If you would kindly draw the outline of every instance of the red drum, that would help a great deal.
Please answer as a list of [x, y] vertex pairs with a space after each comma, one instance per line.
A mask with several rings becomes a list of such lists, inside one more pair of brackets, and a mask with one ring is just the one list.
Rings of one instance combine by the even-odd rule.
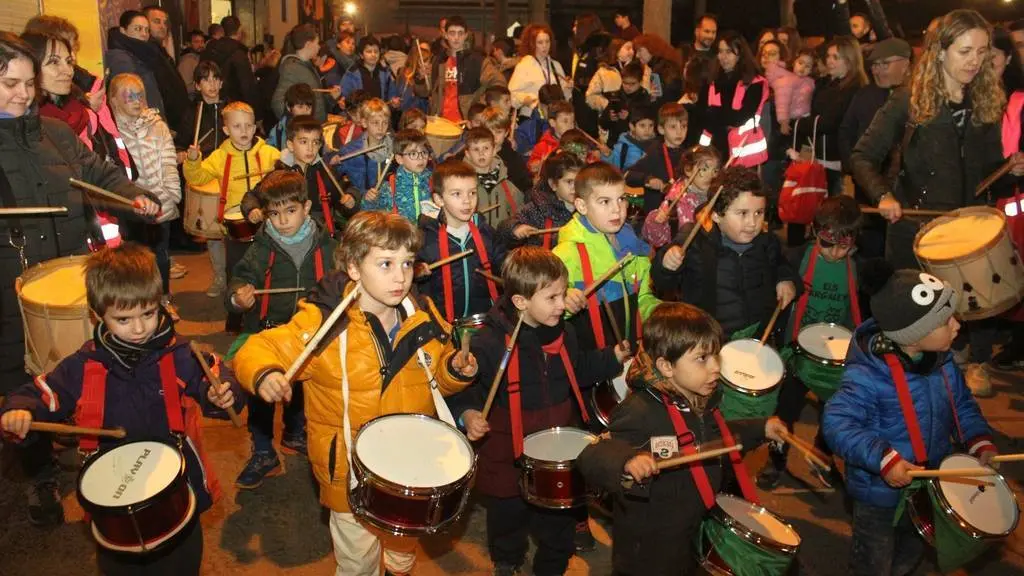
[[623, 372], [612, 380], [599, 383], [591, 389], [591, 405], [598, 420], [605, 428], [609, 425], [612, 412], [629, 394], [629, 390], [626, 380], [626, 375], [633, 360], [629, 358], [623, 366]]
[[597, 440], [596, 436], [580, 429], [569, 427], [556, 427], [531, 434], [524, 439], [524, 449], [521, 461], [522, 470], [520, 480], [522, 494], [529, 503], [545, 508], [563, 509], [586, 505], [588, 494], [583, 476], [575, 469], [574, 461], [585, 447]]
[[247, 242], [252, 240], [258, 230], [259, 225], [251, 223], [242, 213], [239, 206], [235, 206], [225, 211], [223, 223], [228, 236], [235, 240]]

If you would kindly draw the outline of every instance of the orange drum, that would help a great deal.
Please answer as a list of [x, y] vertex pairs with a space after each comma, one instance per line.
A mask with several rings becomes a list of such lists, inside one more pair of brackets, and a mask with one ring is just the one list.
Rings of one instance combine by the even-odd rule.
[[64, 358], [75, 352], [92, 337], [93, 325], [86, 298], [85, 275], [85, 262], [88, 256], [72, 256], [42, 262], [26, 270], [14, 283], [23, 321], [25, 345], [25, 365], [32, 374], [43, 374], [49, 372]]

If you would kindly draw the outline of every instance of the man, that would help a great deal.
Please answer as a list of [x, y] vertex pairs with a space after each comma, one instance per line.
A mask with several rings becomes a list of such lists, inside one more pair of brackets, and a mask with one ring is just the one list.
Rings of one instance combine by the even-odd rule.
[[857, 40], [862, 43], [870, 43], [875, 41], [876, 37], [869, 18], [866, 14], [858, 13], [854, 13], [849, 19], [850, 31]]
[[465, 20], [459, 15], [444, 19], [445, 31], [446, 54], [436, 56], [432, 66], [431, 77], [433, 84], [430, 95], [430, 108], [432, 114], [442, 116], [454, 122], [458, 122], [467, 118], [469, 106], [476, 102], [487, 88], [494, 85], [507, 85], [504, 76], [482, 52], [466, 46], [467, 28]]
[[169, 15], [162, 7], [150, 6], [142, 10], [150, 25], [149, 42], [158, 47], [159, 62], [151, 66], [163, 100], [166, 121], [172, 130], [179, 131], [191, 129], [185, 123], [190, 114], [190, 104], [188, 100], [187, 81], [183, 79], [177, 71], [174, 59], [175, 43], [169, 27]]
[[[321, 84], [320, 76], [313, 62], [320, 52], [320, 38], [313, 24], [307, 23], [296, 26], [289, 34], [294, 45], [297, 49], [295, 53], [284, 56], [279, 65], [279, 80], [271, 100], [272, 111], [279, 117], [283, 117], [287, 112], [285, 97], [287, 90], [294, 84], [306, 84], [315, 89], [320, 88]], [[331, 93], [318, 93], [314, 99], [313, 116], [321, 123], [326, 121], [327, 113], [341, 93], [340, 87], [334, 86]]]
[[620, 8], [615, 11], [614, 21], [616, 26], [619, 30], [619, 37], [626, 41], [631, 41], [641, 33], [636, 26], [632, 24], [628, 9]]
[[711, 14], [704, 14], [697, 19], [694, 31], [694, 40], [692, 44], [683, 46], [684, 63], [692, 61], [703, 70], [700, 78], [706, 78], [711, 65], [717, 56], [717, 51], [715, 43], [717, 37], [718, 25], [717, 17]]
[[179, 73], [186, 85], [190, 98], [195, 92], [196, 88], [194, 84], [194, 71], [200, 61], [200, 56], [205, 48], [206, 40], [205, 34], [200, 30], [192, 30], [189, 35], [189, 42], [179, 59], [178, 68]]
[[208, 28], [207, 35], [210, 41], [220, 39], [224, 37], [224, 31], [223, 27], [219, 24], [215, 23], [211, 23]]
[[170, 30], [169, 15], [164, 9], [158, 6], [148, 6], [141, 11], [145, 14], [150, 24], [150, 41], [159, 45], [168, 55], [173, 60], [175, 56], [175, 46], [172, 34]]
[[227, 102], [234, 101], [242, 101], [253, 107], [257, 118], [261, 117], [263, 107], [256, 80], [249, 58], [247, 46], [243, 42], [243, 32], [239, 18], [235, 16], [225, 16], [221, 21], [224, 37], [210, 41], [201, 55], [201, 61], [209, 60], [217, 63], [221, 69], [223, 80], [222, 99]]
[[895, 36], [889, 26], [888, 20], [879, 0], [865, 0], [869, 13], [855, 13], [851, 15], [850, 10], [849, 0], [837, 0], [833, 6], [836, 29], [836, 35], [852, 35], [859, 41], [866, 61], [875, 43]]

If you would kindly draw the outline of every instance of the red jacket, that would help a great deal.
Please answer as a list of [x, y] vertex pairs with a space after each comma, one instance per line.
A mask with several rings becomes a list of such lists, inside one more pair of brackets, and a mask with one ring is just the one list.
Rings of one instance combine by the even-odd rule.
[[531, 176], [536, 177], [540, 170], [542, 164], [549, 154], [557, 150], [559, 146], [559, 141], [550, 128], [543, 134], [543, 135], [534, 147], [528, 161], [528, 168]]

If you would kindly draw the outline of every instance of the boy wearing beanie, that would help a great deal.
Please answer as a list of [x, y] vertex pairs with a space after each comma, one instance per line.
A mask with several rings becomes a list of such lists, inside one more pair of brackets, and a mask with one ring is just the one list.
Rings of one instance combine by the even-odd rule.
[[960, 325], [953, 315], [960, 295], [948, 284], [922, 271], [905, 269], [894, 272], [889, 267], [864, 271], [863, 278], [875, 316], [856, 328], [840, 389], [826, 405], [823, 426], [827, 443], [847, 464], [847, 492], [853, 499], [853, 536], [849, 573], [855, 576], [901, 575], [911, 573], [924, 552], [924, 541], [917, 535], [907, 512], [897, 515], [902, 495], [900, 489], [913, 482], [907, 472], [924, 468], [937, 468], [952, 449], [953, 436], [986, 466], [996, 453], [990, 430], [949, 351]]

